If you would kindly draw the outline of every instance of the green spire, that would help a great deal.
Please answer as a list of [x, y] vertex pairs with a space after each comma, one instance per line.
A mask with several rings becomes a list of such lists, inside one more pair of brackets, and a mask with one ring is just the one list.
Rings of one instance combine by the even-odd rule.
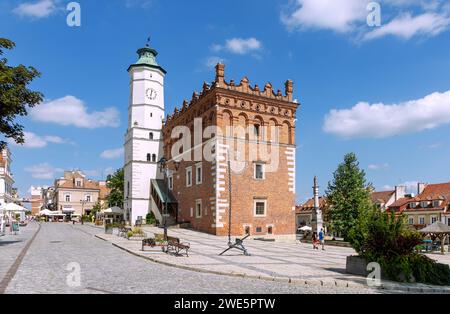
[[143, 48], [138, 49], [137, 53], [139, 57], [138, 61], [130, 66], [127, 71], [129, 71], [133, 68], [141, 66], [146, 66], [154, 68], [161, 70], [166, 75], [166, 71], [160, 66], [158, 64], [156, 60], [158, 53], [156, 50], [150, 47], [149, 43], [150, 37], [145, 47]]
[[139, 65], [144, 64], [155, 66], [158, 66], [156, 59], [156, 57], [158, 54], [156, 50], [149, 47], [148, 43], [145, 48], [140, 48], [137, 52], [139, 56], [139, 60], [135, 63]]

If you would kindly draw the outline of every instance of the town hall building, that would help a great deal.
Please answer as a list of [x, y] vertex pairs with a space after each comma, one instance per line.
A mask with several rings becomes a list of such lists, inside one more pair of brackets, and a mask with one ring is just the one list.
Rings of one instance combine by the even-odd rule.
[[[125, 206], [126, 218], [133, 225], [139, 217], [144, 218], [151, 210], [161, 222], [164, 213], [168, 214], [172, 223], [184, 223], [196, 230], [216, 235], [227, 235], [229, 231], [235, 236], [249, 234], [256, 237], [275, 238], [291, 238], [295, 236], [295, 185], [296, 160], [295, 129], [296, 114], [299, 104], [293, 100], [293, 82], [289, 80], [284, 83], [284, 93], [268, 83], [262, 88], [257, 85], [252, 86], [245, 76], [239, 83], [225, 80], [225, 64], [217, 64], [214, 82], [204, 83], [201, 92], [194, 92], [190, 101], [184, 101], [181, 107], [165, 117], [164, 94], [164, 78], [166, 71], [156, 63], [157, 52], [148, 46], [138, 50], [139, 62], [130, 66], [131, 86], [128, 128], [125, 143]], [[158, 168], [158, 162], [163, 156], [167, 159], [168, 170], [165, 176]]]

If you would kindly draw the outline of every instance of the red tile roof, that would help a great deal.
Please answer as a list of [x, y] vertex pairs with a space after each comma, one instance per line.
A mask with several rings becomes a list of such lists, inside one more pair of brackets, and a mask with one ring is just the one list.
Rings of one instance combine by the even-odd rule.
[[374, 192], [371, 194], [372, 202], [377, 202], [382, 201], [383, 203], [387, 203], [391, 197], [395, 194], [395, 190], [393, 191], [388, 191]]
[[425, 187], [424, 191], [415, 198], [416, 201], [420, 201], [444, 199], [448, 201], [450, 201], [450, 183], [442, 183], [440, 184], [430, 184]]
[[[301, 205], [297, 205], [296, 208], [296, 212], [297, 214], [302, 212], [309, 211], [313, 209], [314, 209], [314, 198], [311, 198], [303, 204]], [[326, 208], [327, 204], [327, 198], [325, 197], [320, 197], [319, 200], [319, 207], [323, 210]]]

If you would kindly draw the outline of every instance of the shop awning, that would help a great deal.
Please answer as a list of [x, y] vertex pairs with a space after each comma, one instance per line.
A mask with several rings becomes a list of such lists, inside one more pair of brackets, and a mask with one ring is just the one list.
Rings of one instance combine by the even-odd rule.
[[151, 182], [152, 186], [158, 195], [162, 203], [166, 202], [166, 198], [167, 199], [167, 203], [171, 203], [172, 204], [177, 203], [177, 201], [169, 189], [168, 194], [168, 196], [166, 192], [168, 189], [164, 181], [165, 180], [152, 179]]

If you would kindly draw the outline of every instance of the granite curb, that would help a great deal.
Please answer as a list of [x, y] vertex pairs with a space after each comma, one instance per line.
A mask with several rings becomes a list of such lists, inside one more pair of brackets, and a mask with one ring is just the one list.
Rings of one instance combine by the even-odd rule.
[[[203, 273], [252, 279], [268, 281], [281, 282], [292, 284], [310, 286], [316, 286], [346, 288], [368, 288], [367, 284], [359, 283], [351, 281], [341, 280], [327, 280], [303, 279], [284, 277], [261, 276], [255, 275], [248, 275], [244, 273], [232, 272], [226, 272], [210, 270], [163, 261], [142, 254], [134, 250], [129, 249], [122, 245], [112, 242], [108, 239], [101, 237], [101, 235], [96, 235], [94, 236], [104, 241], [112, 243], [112, 245], [133, 255], [163, 265], [191, 271]], [[392, 291], [397, 291], [413, 293], [443, 293], [450, 294], [450, 287], [446, 288], [426, 285], [408, 285], [387, 281], [383, 281], [380, 286], [374, 288], [381, 290]]]

